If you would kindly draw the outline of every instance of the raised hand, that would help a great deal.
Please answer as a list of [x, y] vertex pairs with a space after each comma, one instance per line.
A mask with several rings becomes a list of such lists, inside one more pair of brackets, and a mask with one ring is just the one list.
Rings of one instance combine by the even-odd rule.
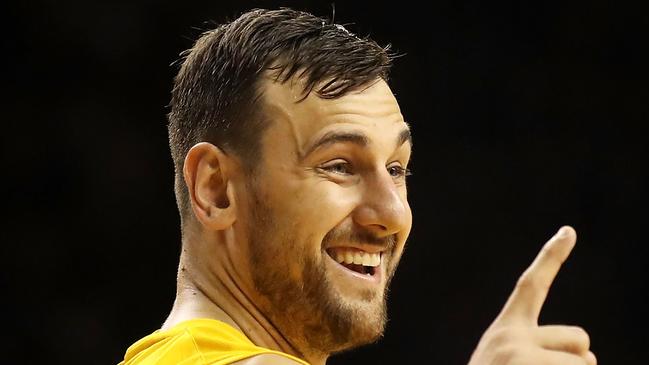
[[538, 318], [551, 285], [561, 266], [572, 250], [576, 242], [576, 234], [573, 228], [564, 225], [544, 246], [534, 261], [519, 279], [513, 291], [501, 312], [483, 335], [468, 365], [595, 365], [597, 361], [594, 354], [589, 350], [590, 344], [589, 336], [582, 328], [574, 326], [556, 325], [538, 326]]

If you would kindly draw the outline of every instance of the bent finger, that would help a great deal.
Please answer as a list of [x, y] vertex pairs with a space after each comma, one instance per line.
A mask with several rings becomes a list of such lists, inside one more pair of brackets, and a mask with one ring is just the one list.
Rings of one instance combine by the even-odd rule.
[[546, 365], [591, 365], [586, 358], [582, 356], [573, 354], [568, 352], [555, 351], [547, 350], [542, 351], [542, 361], [539, 363]]
[[546, 349], [560, 351], [568, 352], [579, 355], [583, 355], [587, 354], [590, 346], [590, 338], [587, 332], [580, 327], [575, 326], [555, 325], [548, 325], [546, 326], [540, 326], [534, 330], [533, 335], [538, 345]]
[[597, 365], [597, 359], [593, 352], [589, 351], [588, 351], [586, 355], [584, 356], [586, 360], [588, 365]]

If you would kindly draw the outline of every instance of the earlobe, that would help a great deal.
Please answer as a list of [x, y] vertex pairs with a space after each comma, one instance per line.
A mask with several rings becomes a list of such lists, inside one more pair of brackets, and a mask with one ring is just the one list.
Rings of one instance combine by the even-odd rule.
[[198, 221], [209, 230], [224, 230], [231, 226], [236, 219], [236, 205], [234, 199], [234, 184], [231, 178], [231, 171], [234, 167], [232, 159], [217, 147], [209, 143], [202, 142], [192, 147], [186, 156], [183, 171], [185, 182], [187, 186], [193, 212]]

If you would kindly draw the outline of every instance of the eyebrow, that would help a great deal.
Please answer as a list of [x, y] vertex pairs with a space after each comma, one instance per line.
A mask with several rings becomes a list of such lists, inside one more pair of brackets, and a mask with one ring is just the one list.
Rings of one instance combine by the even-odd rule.
[[[355, 131], [330, 131], [321, 136], [316, 142], [315, 141], [301, 157], [304, 158], [319, 149], [338, 143], [350, 143], [358, 145], [360, 147], [366, 147], [370, 142], [368, 137], [361, 132]], [[407, 142], [412, 146], [412, 137], [409, 127], [401, 131], [397, 137], [395, 145], [397, 148]]]
[[412, 144], [413, 145], [411, 132], [409, 128], [410, 127], [403, 129], [400, 133], [397, 139], [396, 147], [398, 147], [402, 145], [406, 142], [408, 142], [412, 148]]

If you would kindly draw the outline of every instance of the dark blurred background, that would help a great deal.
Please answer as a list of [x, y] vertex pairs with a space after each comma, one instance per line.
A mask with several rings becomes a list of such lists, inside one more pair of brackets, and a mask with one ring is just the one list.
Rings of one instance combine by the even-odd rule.
[[[415, 216], [412, 235], [390, 294], [390, 320], [385, 337], [380, 343], [333, 357], [329, 364], [387, 364], [396, 363], [465, 364], [483, 332], [501, 308], [517, 278], [552, 234], [563, 224], [574, 225], [579, 235], [577, 247], [555, 281], [541, 318], [541, 324], [560, 323], [584, 326], [592, 337], [592, 348], [602, 364], [642, 364], [648, 357], [648, 183], [647, 164], [649, 128], [648, 6], [609, 1], [570, 2], [448, 1], [429, 2], [335, 2], [335, 19], [360, 35], [368, 35], [406, 55], [395, 63], [391, 85], [414, 132], [415, 150], [409, 196]], [[116, 364], [130, 344], [159, 327], [173, 304], [180, 224], [173, 194], [173, 168], [167, 145], [165, 113], [176, 68], [170, 65], [212, 21], [222, 22], [254, 7], [288, 6], [331, 17], [331, 1], [134, 1], [125, 3], [81, 1], [3, 2], [3, 95], [1, 140], [3, 173], [2, 270], [5, 339], [0, 344], [2, 364]]]

